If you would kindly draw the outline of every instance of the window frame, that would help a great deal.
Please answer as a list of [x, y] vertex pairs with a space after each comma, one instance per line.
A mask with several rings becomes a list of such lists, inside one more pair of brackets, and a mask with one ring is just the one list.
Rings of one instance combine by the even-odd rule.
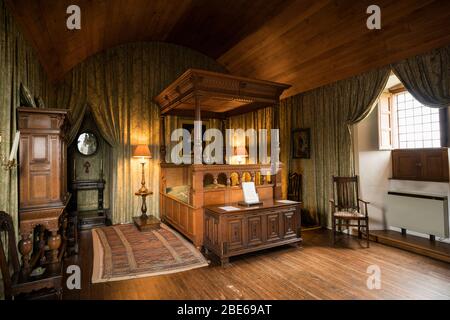
[[[440, 135], [441, 147], [423, 148], [400, 148], [398, 138], [398, 118], [397, 107], [395, 103], [395, 95], [407, 91], [405, 87], [400, 84], [388, 90], [388, 92], [382, 92], [378, 101], [378, 126], [379, 150], [386, 150], [403, 149], [410, 150], [429, 149], [448, 148], [448, 141], [449, 132], [448, 126], [448, 110], [444, 108], [439, 109]], [[388, 132], [389, 137], [389, 141], [383, 138], [383, 133], [385, 133]], [[384, 115], [388, 115], [389, 119], [387, 123], [383, 118], [385, 119]]]

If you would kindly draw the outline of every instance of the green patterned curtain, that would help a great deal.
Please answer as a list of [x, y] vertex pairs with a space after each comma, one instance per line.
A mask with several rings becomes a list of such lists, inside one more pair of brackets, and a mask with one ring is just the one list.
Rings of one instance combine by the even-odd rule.
[[[190, 118], [175, 116], [164, 116], [165, 122], [165, 131], [164, 138], [166, 149], [166, 157], [165, 161], [170, 164], [171, 158], [170, 154], [172, 149], [178, 142], [171, 142], [171, 134], [173, 130], [182, 127], [183, 122], [190, 121], [194, 121], [194, 117]], [[209, 129], [217, 129], [221, 130], [222, 126], [222, 121], [219, 119], [202, 119], [202, 125], [205, 125]], [[221, 72], [227, 73], [227, 71], [223, 70]]]
[[[111, 188], [112, 192], [111, 205], [113, 223], [131, 223], [132, 217], [140, 214], [140, 199], [133, 194], [140, 187], [140, 166], [138, 160], [132, 158], [132, 146], [139, 144], [149, 144], [154, 158], [146, 164], [146, 184], [155, 193], [149, 200], [148, 208], [151, 214], [159, 215], [159, 117], [159, 108], [153, 101], [154, 97], [188, 68], [199, 68], [214, 71], [225, 72], [225, 70], [213, 60], [201, 54], [186, 48], [165, 43], [153, 43], [136, 43], [119, 46], [95, 55], [79, 65], [66, 77], [63, 84], [59, 86], [57, 93], [57, 102], [59, 106], [69, 108], [75, 119], [81, 119], [87, 104], [91, 109], [95, 120], [103, 136], [112, 147], [111, 162], [112, 174]], [[170, 133], [170, 128], [179, 124], [177, 118], [173, 117], [166, 126], [166, 138]], [[72, 131], [73, 138], [78, 129], [79, 124], [76, 124]]]
[[[267, 155], [270, 156], [270, 141], [271, 136], [270, 129], [274, 129], [278, 127], [274, 124], [274, 107], [267, 107], [255, 111], [240, 115], [234, 116], [229, 118], [226, 127], [232, 129], [241, 129], [245, 130], [250, 129], [255, 129], [257, 133], [259, 129], [267, 129], [267, 138], [268, 142], [267, 149]], [[243, 144], [243, 141], [236, 141], [238, 140], [242, 140], [242, 137], [237, 137], [236, 135], [237, 140], [232, 142], [238, 144]], [[246, 141], [246, 145], [248, 146], [248, 141]], [[246, 160], [251, 162], [251, 159]]]
[[[24, 39], [5, 5], [3, 0], [0, 0], [0, 117], [0, 133], [2, 140], [0, 147], [0, 155], [9, 155], [10, 150], [16, 129], [16, 108], [20, 105], [19, 90], [21, 82], [28, 88], [33, 96], [40, 96], [48, 107], [53, 107], [53, 89], [46, 75], [32, 49]], [[18, 230], [18, 200], [17, 167], [9, 171], [0, 168], [0, 210], [7, 212], [12, 216], [16, 230]]]
[[[386, 84], [390, 71], [389, 67], [376, 70], [328, 85], [282, 100], [280, 104], [281, 140], [285, 147], [281, 146], [281, 161], [286, 164], [286, 168], [283, 172], [283, 194], [286, 195], [288, 169], [303, 174], [303, 193], [304, 207], [310, 211], [324, 227], [329, 223], [328, 208], [328, 201], [332, 195], [332, 175], [338, 175], [345, 176], [354, 175], [354, 158], [351, 131], [351, 126], [365, 118], [370, 112]], [[291, 159], [291, 131], [296, 128], [311, 128], [311, 159]]]
[[450, 46], [445, 47], [433, 50], [429, 53], [407, 59], [397, 63], [392, 64], [392, 68], [394, 72], [404, 85], [407, 90], [419, 101], [423, 104], [432, 107], [442, 108], [443, 107], [450, 107]]

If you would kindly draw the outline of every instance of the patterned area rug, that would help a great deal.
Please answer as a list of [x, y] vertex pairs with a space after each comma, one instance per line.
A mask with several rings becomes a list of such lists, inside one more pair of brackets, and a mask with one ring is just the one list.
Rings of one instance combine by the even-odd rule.
[[92, 283], [115, 281], [173, 273], [194, 269], [208, 265], [207, 261], [197, 249], [180, 235], [162, 223], [159, 230], [140, 232], [133, 224], [130, 224], [98, 228], [92, 230], [94, 257], [93, 266]]

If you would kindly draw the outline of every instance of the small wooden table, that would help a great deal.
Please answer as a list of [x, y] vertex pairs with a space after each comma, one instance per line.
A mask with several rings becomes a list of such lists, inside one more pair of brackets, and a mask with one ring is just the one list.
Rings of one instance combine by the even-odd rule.
[[142, 197], [142, 203], [141, 210], [142, 214], [138, 217], [134, 217], [133, 220], [136, 226], [140, 231], [144, 231], [158, 229], [160, 228], [160, 220], [152, 215], [148, 216], [147, 214], [146, 197], [154, 193], [150, 191], [146, 191], [148, 192], [136, 192], [135, 195]]
[[[289, 203], [278, 202], [277, 200], [265, 200], [262, 205], [250, 207], [243, 207], [236, 204], [232, 204], [209, 206], [205, 207], [204, 216], [204, 245], [206, 253], [211, 251], [220, 258], [222, 266], [229, 263], [229, 257], [287, 244], [297, 244], [302, 241], [301, 235], [300, 210], [301, 203], [293, 201]], [[220, 208], [225, 206], [232, 206], [239, 209], [232, 211], [227, 211]]]

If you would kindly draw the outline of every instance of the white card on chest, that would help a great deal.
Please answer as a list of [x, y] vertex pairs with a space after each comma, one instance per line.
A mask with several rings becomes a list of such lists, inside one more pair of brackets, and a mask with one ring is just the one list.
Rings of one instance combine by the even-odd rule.
[[256, 191], [255, 183], [253, 182], [242, 182], [242, 187], [244, 198], [244, 202], [247, 204], [255, 204], [260, 203], [259, 197]]

